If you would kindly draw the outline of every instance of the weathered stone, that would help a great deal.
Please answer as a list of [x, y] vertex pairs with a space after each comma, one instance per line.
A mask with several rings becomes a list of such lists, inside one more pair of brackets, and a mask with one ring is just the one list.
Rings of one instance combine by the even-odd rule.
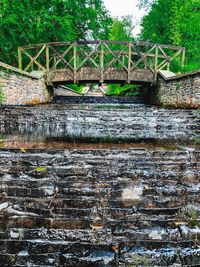
[[158, 77], [157, 87], [151, 89], [147, 88], [146, 95], [147, 93], [146, 99], [151, 103], [168, 107], [185, 108], [200, 108], [200, 70], [195, 72], [187, 73], [182, 75], [168, 78], [160, 74]]
[[[200, 151], [196, 149], [154, 149], [134, 148], [119, 150], [115, 149], [81, 150], [76, 149], [62, 150], [32, 150], [21, 153], [17, 150], [1, 150], [0, 169], [7, 167], [6, 174], [0, 174], [0, 183], [1, 189], [5, 194], [1, 206], [1, 220], [4, 224], [4, 232], [0, 237], [0, 254], [1, 266], [88, 266], [135, 266], [139, 264], [143, 266], [179, 266], [183, 264], [187, 266], [194, 266], [200, 264], [199, 252], [200, 238], [199, 218], [200, 214], [199, 190], [200, 164]], [[39, 177], [35, 174], [35, 169], [41, 166], [45, 166], [45, 171], [40, 173]], [[33, 163], [27, 165], [27, 161]]]
[[111, 107], [106, 105], [103, 110], [97, 106], [90, 104], [82, 106], [81, 111], [77, 105], [67, 106], [55, 105], [31, 107], [4, 107], [0, 108], [0, 132], [7, 135], [11, 138], [19, 135], [24, 136], [24, 140], [28, 139], [37, 140], [43, 140], [47, 138], [57, 138], [72, 139], [77, 138], [101, 139], [114, 141], [116, 139], [137, 141], [146, 140], [163, 140], [171, 141], [175, 140], [184, 141], [193, 140], [199, 137], [200, 113], [193, 110], [173, 110], [147, 106], [143, 104], [131, 105], [124, 108], [118, 108], [112, 105]]
[[51, 94], [48, 90], [45, 84], [44, 79], [45, 78], [33, 78], [23, 75], [11, 73], [12, 74], [7, 74], [3, 75], [1, 72], [0, 79], [0, 84], [2, 88], [3, 101], [2, 104], [7, 105], [27, 105], [45, 103], [51, 100]]
[[[57, 145], [51, 149], [27, 149], [18, 144], [17, 149], [0, 149], [0, 266], [24, 267], [77, 266], [87, 267], [142, 266], [166, 267], [195, 266], [200, 265], [199, 249], [200, 245], [200, 181], [200, 151], [198, 145], [183, 145], [162, 145], [132, 144], [120, 146], [116, 144], [104, 147], [88, 144], [85, 148], [71, 147], [59, 149]], [[43, 140], [50, 137], [103, 137], [107, 136], [149, 140], [153, 138], [160, 140], [192, 140], [199, 136], [199, 113], [192, 110], [172, 110], [146, 106], [141, 103], [127, 108], [112, 109], [108, 106], [102, 110], [88, 104], [81, 111], [79, 106], [49, 106], [10, 108], [5, 107], [0, 110], [0, 132], [4, 133], [5, 140], [10, 139], [13, 147], [14, 140]], [[14, 139], [19, 135], [21, 139]]]

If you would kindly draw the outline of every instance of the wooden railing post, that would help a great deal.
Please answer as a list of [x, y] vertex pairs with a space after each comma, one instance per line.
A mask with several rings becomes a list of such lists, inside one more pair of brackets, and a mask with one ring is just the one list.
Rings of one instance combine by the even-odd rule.
[[[162, 69], [169, 70], [171, 62], [179, 56], [179, 64], [183, 69], [185, 60], [185, 48], [159, 44], [153, 44], [113, 41], [93, 41], [89, 42], [83, 41], [78, 42], [67, 42], [51, 43], [28, 46], [18, 48], [18, 66], [20, 70], [29, 71], [33, 70], [33, 68], [41, 70], [53, 77], [54, 76], [50, 74], [61, 68], [69, 69], [72, 73], [72, 81], [76, 84], [79, 80], [79, 70], [85, 66], [90, 66], [92, 65], [95, 70], [94, 74], [96, 75], [95, 80], [97, 80], [101, 83], [103, 83], [105, 79], [105, 71], [114, 67], [119, 70], [123, 69], [125, 76], [122, 81], [129, 83], [138, 77], [132, 77], [132, 73], [136, 72], [137, 68], [142, 70], [146, 70], [146, 73], [151, 72], [152, 82], [156, 82], [158, 71]], [[67, 46], [65, 50], [58, 48]], [[91, 76], [91, 82], [95, 78]], [[113, 78], [117, 80], [118, 76]], [[26, 61], [23, 60], [25, 56]]]
[[159, 47], [160, 46], [156, 45], [155, 52], [155, 63], [154, 70], [155, 74], [154, 72], [154, 79], [156, 83], [158, 68], [158, 59], [159, 51]]
[[170, 68], [170, 62], [167, 62], [167, 69], [169, 72]]
[[101, 43], [101, 49], [100, 58], [100, 62], [101, 76], [100, 83], [103, 83], [104, 81], [104, 46], [102, 41]]
[[49, 61], [50, 63], [49, 52], [49, 46], [50, 45], [46, 44], [46, 70], [48, 74], [50, 68]]
[[18, 67], [21, 71], [23, 67], [22, 64], [22, 50], [19, 46], [18, 51]]
[[127, 83], [130, 83], [130, 80], [131, 76], [130, 78], [131, 74], [131, 60], [132, 50], [131, 52], [132, 48], [131, 50], [132, 46], [131, 42], [129, 42], [128, 45], [128, 76]]
[[74, 55], [73, 54], [74, 60], [74, 83], [78, 82], [77, 81], [77, 44], [75, 41], [73, 49], [73, 53]]
[[182, 60], [181, 64], [182, 70], [184, 67], [185, 59], [185, 55], [186, 51], [184, 47], [182, 50]]

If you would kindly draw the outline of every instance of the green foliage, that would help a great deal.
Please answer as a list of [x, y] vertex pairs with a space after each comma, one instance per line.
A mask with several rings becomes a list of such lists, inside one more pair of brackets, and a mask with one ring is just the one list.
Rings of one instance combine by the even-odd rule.
[[38, 172], [46, 172], [47, 168], [45, 167], [37, 167], [36, 170]]
[[[200, 14], [199, 10], [200, 6], [199, 0], [160, 0], [156, 0], [152, 2], [153, 1], [146, 1], [145, 4], [152, 4], [149, 12], [143, 19], [142, 24], [142, 30], [140, 38], [142, 40], [147, 40], [151, 42], [169, 44], [177, 45], [186, 47], [186, 61], [185, 68], [181, 71], [188, 71], [200, 68], [200, 49], [199, 51], [200, 43]], [[175, 71], [178, 71], [175, 66]]]
[[120, 21], [119, 19], [114, 19], [113, 24], [111, 28], [109, 36], [109, 40], [114, 41], [129, 41], [133, 39], [132, 37], [131, 39], [131, 34], [133, 27], [132, 21], [130, 16], [125, 16], [127, 17], [123, 17]]
[[78, 39], [96, 38], [103, 39], [107, 39], [112, 21], [108, 13], [103, 4], [102, 0], [39, 0], [35, 1], [31, 0], [17, 0], [13, 1], [7, 0], [0, 0], [0, 33], [1, 37], [0, 48], [0, 60], [13, 65], [16, 65], [17, 59], [17, 47], [20, 46], [37, 43], [63, 41], [72, 41]]
[[174, 0], [171, 2], [171, 6], [170, 10], [171, 12], [169, 22], [169, 37], [170, 43], [171, 43], [178, 46], [179, 45], [181, 45], [181, 23], [183, 15], [183, 8], [179, 6], [180, 2], [179, 0]]
[[73, 20], [73, 26], [78, 40], [91, 39], [100, 39], [104, 40], [108, 39], [109, 31], [112, 24], [112, 19], [110, 16], [103, 3], [103, 0], [63, 0], [66, 4], [66, 12], [67, 12], [72, 16]]
[[187, 4], [184, 13], [184, 18], [181, 25], [182, 29], [182, 45], [186, 47], [186, 60], [185, 71], [200, 69], [200, 48], [199, 50], [200, 44], [200, 4], [199, 0], [191, 0], [193, 1], [186, 0]]
[[122, 86], [119, 84], [110, 84], [109, 83], [108, 88], [109, 89], [107, 95], [129, 96], [137, 96], [139, 95], [139, 91], [138, 86], [130, 84], [125, 84], [127, 85]]
[[[133, 37], [131, 36], [132, 32], [133, 26], [131, 19], [131, 17], [127, 16], [120, 20], [116, 18], [113, 22], [112, 28], [111, 28], [109, 36], [109, 40], [114, 41], [129, 41], [133, 40]], [[119, 85], [121, 84], [109, 84], [108, 87], [108, 95], [133, 95], [137, 95], [136, 87], [133, 85], [129, 85], [129, 84], [122, 86]], [[124, 47], [123, 45], [119, 45], [113, 44], [112, 47], [113, 50], [120, 51]], [[117, 67], [118, 62], [114, 63]], [[112, 55], [109, 56], [112, 58]]]
[[67, 87], [77, 92], [78, 93], [82, 93], [84, 86], [82, 85], [73, 84], [69, 84], [68, 86], [67, 84]]
[[[121, 20], [117, 19], [114, 19], [113, 24], [110, 31], [109, 38], [110, 41], [131, 41], [133, 38], [131, 36], [132, 31], [133, 27], [132, 20], [131, 22], [131, 17], [127, 16], [125, 18], [124, 16]], [[124, 44], [111, 44], [109, 45], [112, 50], [112, 51], [116, 51], [116, 53], [120, 53], [124, 48]], [[107, 61], [109, 62], [113, 60], [113, 55], [111, 54], [107, 54], [106, 57]], [[120, 65], [118, 61], [119, 60], [115, 60], [113, 64], [112, 63], [112, 67], [119, 67]], [[123, 60], [121, 56], [121, 58], [119, 58], [125, 62], [123, 63], [127, 62], [127, 58], [124, 57]]]

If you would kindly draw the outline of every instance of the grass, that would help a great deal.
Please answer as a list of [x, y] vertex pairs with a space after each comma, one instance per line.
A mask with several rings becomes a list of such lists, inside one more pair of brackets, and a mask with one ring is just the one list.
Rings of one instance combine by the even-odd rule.
[[[140, 94], [139, 87], [136, 85], [130, 84], [126, 84], [122, 86], [119, 84], [108, 84], [108, 90], [106, 94], [112, 96], [139, 96]], [[70, 84], [66, 86], [78, 93], [82, 93], [83, 91], [84, 85]], [[92, 86], [93, 88], [93, 85], [89, 85]]]
[[123, 86], [122, 86], [119, 84], [108, 84], [108, 90], [107, 95], [125, 96], [136, 96], [140, 95], [139, 89], [137, 85], [127, 84]]
[[82, 93], [84, 86], [82, 85], [73, 84], [70, 84], [66, 86], [73, 90], [77, 92], [78, 93]]

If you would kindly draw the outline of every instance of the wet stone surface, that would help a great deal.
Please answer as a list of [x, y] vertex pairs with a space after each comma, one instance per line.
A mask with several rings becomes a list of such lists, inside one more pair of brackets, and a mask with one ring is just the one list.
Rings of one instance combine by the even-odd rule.
[[[35, 107], [0, 107], [0, 266], [27, 267], [113, 267], [153, 266], [166, 267], [200, 266], [200, 147], [194, 141], [198, 143], [200, 132], [200, 113], [196, 110], [175, 110], [146, 106], [141, 102], [136, 103], [118, 104], [43, 105]], [[79, 143], [83, 140], [101, 140], [100, 144]], [[112, 142], [119, 139], [127, 141], [119, 144]], [[109, 144], [101, 142], [103, 140], [113, 141]], [[159, 141], [159, 146], [153, 143], [148, 141]], [[71, 138], [73, 144], [65, 142]]]
[[63, 105], [52, 105], [46, 105], [34, 107], [0, 107], [0, 133], [6, 138], [7, 135], [20, 136], [24, 136], [29, 140], [44, 140], [47, 138], [74, 138], [103, 139], [108, 141], [117, 140], [127, 140], [136, 141], [151, 140], [179, 141], [183, 142], [189, 141], [193, 141], [199, 138], [200, 134], [200, 112], [197, 110], [178, 110], [159, 108], [142, 104], [125, 104], [121, 105], [101, 104]]
[[137, 146], [137, 148], [115, 149], [86, 149], [42, 150], [32, 149], [28, 150], [16, 149], [1, 149], [0, 168], [0, 266], [46, 266], [71, 266], [105, 267], [121, 266], [199, 266], [200, 260], [200, 149], [151, 149]]

